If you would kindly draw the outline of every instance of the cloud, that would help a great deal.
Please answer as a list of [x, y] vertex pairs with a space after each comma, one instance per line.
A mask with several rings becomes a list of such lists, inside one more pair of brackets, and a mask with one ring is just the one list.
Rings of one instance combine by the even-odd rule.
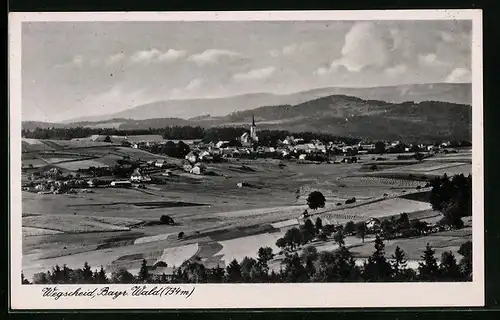
[[309, 43], [295, 43], [283, 47], [283, 48], [278, 50], [278, 49], [272, 50], [268, 53], [273, 57], [276, 58], [282, 56], [290, 56], [307, 50], [311, 48], [311, 44]]
[[419, 55], [418, 59], [419, 63], [420, 66], [429, 67], [433, 67], [444, 66], [449, 65], [449, 63], [440, 59], [439, 58], [436, 53], [431, 53], [427, 54]]
[[389, 60], [390, 51], [395, 45], [390, 33], [373, 23], [367, 22], [359, 22], [354, 25], [345, 36], [345, 42], [341, 51], [342, 57], [333, 62], [331, 67], [334, 68], [341, 66], [345, 67], [348, 71], [354, 72], [358, 72], [367, 67], [372, 66], [383, 67]]
[[319, 76], [323, 76], [329, 73], [330, 73], [331, 69], [329, 68], [323, 67], [321, 67], [317, 69], [313, 72], [313, 75]]
[[465, 68], [456, 68], [446, 77], [445, 82], [450, 83], [470, 83], [472, 80], [472, 74], [470, 70]]
[[131, 56], [131, 61], [135, 63], [142, 63], [147, 64], [151, 62], [158, 57], [161, 53], [162, 52], [156, 49], [152, 49], [150, 50], [142, 50], [137, 52]]
[[83, 65], [84, 61], [84, 57], [81, 55], [77, 55], [73, 57], [72, 63], [76, 66], [81, 68]]
[[234, 58], [242, 56], [237, 52], [221, 49], [207, 49], [201, 53], [190, 56], [188, 60], [193, 62], [201, 66], [211, 64], [216, 64], [220, 62], [224, 58]]
[[154, 48], [149, 50], [142, 50], [135, 53], [131, 56], [130, 60], [134, 63], [138, 63], [147, 64], [157, 62], [173, 62], [185, 57], [187, 53], [185, 51], [181, 50], [168, 49], [167, 51], [161, 51]]
[[119, 53], [111, 56], [106, 59], [106, 64], [109, 65], [113, 65], [120, 62], [121, 61], [125, 58], [125, 55], [123, 53]]
[[169, 62], [173, 62], [181, 59], [187, 55], [187, 52], [182, 50], [178, 50], [170, 49], [165, 52], [159, 55], [158, 58], [159, 61]]
[[398, 76], [403, 74], [407, 72], [408, 69], [406, 65], [405, 65], [402, 64], [387, 68], [385, 71], [386, 74], [390, 76]]
[[236, 81], [242, 81], [261, 80], [266, 79], [270, 77], [276, 70], [276, 68], [272, 66], [267, 67], [259, 69], [255, 69], [245, 73], [238, 73], [233, 75], [233, 79]]

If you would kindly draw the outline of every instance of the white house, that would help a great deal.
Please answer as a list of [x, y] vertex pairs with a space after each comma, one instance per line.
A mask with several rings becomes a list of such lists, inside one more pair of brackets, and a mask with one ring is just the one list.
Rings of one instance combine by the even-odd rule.
[[190, 171], [191, 175], [192, 174], [200, 175], [202, 171], [202, 169], [198, 166], [194, 166]]
[[196, 155], [195, 153], [191, 151], [191, 152], [188, 153], [185, 157], [185, 159], [189, 161], [191, 163], [195, 163], [198, 159], [197, 153]]
[[136, 169], [132, 174], [130, 178], [130, 181], [137, 182], [139, 182], [143, 180], [143, 177], [139, 170], [140, 169]]
[[156, 159], [155, 166], [161, 168], [165, 165], [165, 160], [161, 159], [157, 160]]
[[230, 142], [228, 141], [219, 141], [215, 146], [215, 147], [220, 148], [224, 145]]

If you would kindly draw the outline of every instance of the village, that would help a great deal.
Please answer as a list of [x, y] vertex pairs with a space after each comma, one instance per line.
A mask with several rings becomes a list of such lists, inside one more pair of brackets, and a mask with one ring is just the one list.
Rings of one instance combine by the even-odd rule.
[[[123, 169], [119, 173], [109, 166], [89, 166], [85, 168], [79, 168], [77, 173], [65, 172], [56, 166], [50, 166], [44, 171], [33, 171], [23, 185], [23, 191], [36, 192], [40, 194], [57, 194], [83, 192], [92, 192], [91, 187], [131, 187], [144, 188], [147, 183], [158, 183], [160, 179], [154, 177], [171, 176], [176, 170], [195, 175], [209, 175], [214, 173], [207, 170], [207, 164], [229, 161], [231, 159], [258, 159], [266, 158], [303, 163], [320, 163], [337, 164], [357, 162], [360, 156], [373, 161], [400, 160], [420, 160], [438, 153], [457, 153], [457, 143], [446, 141], [430, 144], [406, 144], [400, 141], [379, 141], [375, 142], [364, 140], [352, 145], [338, 141], [322, 141], [315, 139], [308, 141], [290, 136], [285, 139], [276, 141], [275, 146], [267, 146], [260, 143], [254, 117], [249, 131], [231, 141], [211, 141], [206, 143], [201, 140], [168, 140], [159, 135], [125, 136], [110, 136], [94, 135], [87, 138], [73, 140], [100, 143], [118, 144], [124, 147], [146, 151], [155, 154], [161, 154], [169, 146], [175, 150], [173, 156], [183, 161], [174, 163], [162, 158], [144, 161], [140, 159], [118, 162], [117, 166]], [[392, 156], [389, 160], [384, 154]]]

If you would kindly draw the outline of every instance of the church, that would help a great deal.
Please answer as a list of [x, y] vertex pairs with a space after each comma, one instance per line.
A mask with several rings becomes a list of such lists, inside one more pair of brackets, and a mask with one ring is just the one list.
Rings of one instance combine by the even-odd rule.
[[240, 138], [240, 140], [243, 146], [252, 146], [253, 144], [258, 142], [258, 138], [257, 136], [255, 120], [254, 116], [252, 116], [252, 123], [250, 127], [250, 132], [245, 132]]

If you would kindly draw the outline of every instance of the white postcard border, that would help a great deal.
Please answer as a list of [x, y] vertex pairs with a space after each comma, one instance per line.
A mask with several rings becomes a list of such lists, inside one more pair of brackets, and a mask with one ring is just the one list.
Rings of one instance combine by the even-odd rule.
[[[10, 171], [10, 277], [10, 290], [11, 308], [16, 310], [45, 309], [186, 309], [247, 308], [339, 308], [358, 307], [369, 308], [392, 307], [419, 307], [484, 306], [484, 252], [483, 113], [482, 88], [482, 12], [478, 10], [382, 10], [377, 11], [299, 11], [249, 12], [139, 12], [120, 13], [116, 12], [54, 13], [11, 13], [9, 17], [9, 79]], [[64, 21], [68, 22], [89, 21], [241, 21], [338, 20], [454, 20], [473, 20], [472, 66], [473, 110], [473, 227], [473, 281], [469, 283], [335, 283], [305, 284], [205, 284], [163, 285], [190, 290], [195, 289], [191, 296], [138, 297], [126, 296], [115, 299], [111, 297], [87, 298], [66, 298], [54, 299], [42, 297], [42, 288], [55, 285], [20, 285], [22, 263], [21, 174], [21, 26], [23, 21]], [[57, 285], [61, 290], [101, 288], [106, 285]], [[130, 290], [134, 285], [108, 285], [113, 290]]]

